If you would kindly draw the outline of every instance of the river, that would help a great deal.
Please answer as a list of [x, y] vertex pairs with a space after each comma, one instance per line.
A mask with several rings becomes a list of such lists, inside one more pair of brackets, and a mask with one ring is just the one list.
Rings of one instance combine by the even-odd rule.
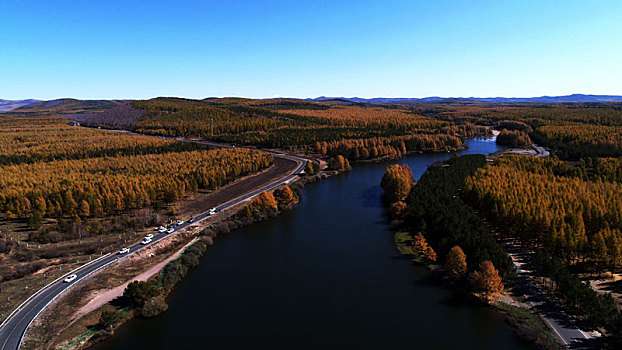
[[[351, 348], [374, 349], [407, 348], [430, 349], [525, 349], [498, 314], [486, 307], [476, 307], [454, 300], [446, 290], [429, 282], [425, 268], [414, 266], [395, 249], [392, 231], [381, 202], [380, 178], [389, 163], [355, 164], [353, 172], [306, 185], [300, 206], [275, 218], [239, 229], [229, 235], [219, 237], [200, 263], [174, 291], [168, 301], [170, 308], [165, 314], [152, 319], [134, 319], [121, 326], [112, 337], [92, 348], [97, 349], [264, 349], [338, 349]], [[413, 154], [399, 162], [409, 164], [418, 179], [429, 163], [449, 158], [450, 154]], [[501, 149], [492, 140], [474, 139], [469, 141], [469, 149], [460, 153], [490, 153]]]

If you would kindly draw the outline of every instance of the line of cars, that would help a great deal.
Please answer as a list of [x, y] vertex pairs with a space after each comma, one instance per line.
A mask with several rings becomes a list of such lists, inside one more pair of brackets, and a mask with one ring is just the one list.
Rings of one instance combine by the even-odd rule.
[[[184, 224], [186, 222], [182, 220], [179, 220], [175, 223], [171, 223], [168, 227], [160, 226], [153, 229], [160, 233], [165, 233], [169, 234], [174, 232], [176, 227]], [[142, 245], [147, 245], [151, 243], [155, 234], [149, 233], [144, 238], [141, 242]], [[70, 283], [77, 279], [77, 274], [72, 274], [64, 279], [63, 282]], [[124, 247], [119, 250], [116, 254], [121, 255], [128, 254], [130, 251], [130, 247]], [[213, 215], [217, 212], [217, 208], [211, 208], [208, 212], [207, 216]], [[193, 223], [196, 219], [195, 217], [191, 217], [188, 221], [188, 223]]]

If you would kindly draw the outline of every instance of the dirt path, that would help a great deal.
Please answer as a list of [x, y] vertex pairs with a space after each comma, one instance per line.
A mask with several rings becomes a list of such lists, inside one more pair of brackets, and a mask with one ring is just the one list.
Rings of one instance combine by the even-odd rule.
[[276, 157], [275, 156], [273, 165], [265, 171], [237, 180], [210, 193], [201, 193], [197, 194], [189, 201], [182, 202], [180, 209], [181, 213], [187, 213], [191, 216], [205, 211], [211, 208], [252, 191], [287, 175], [297, 167], [297, 163], [292, 160]]
[[196, 238], [185, 245], [171, 256], [159, 263], [155, 265], [148, 270], [138, 275], [115, 288], [102, 291], [98, 291], [92, 295], [90, 301], [76, 312], [74, 319], [78, 319], [91, 312], [99, 308], [118, 297], [122, 296], [125, 289], [129, 283], [136, 281], [146, 281], [154, 275], [156, 274], [170, 261], [177, 258], [187, 247], [196, 241]]

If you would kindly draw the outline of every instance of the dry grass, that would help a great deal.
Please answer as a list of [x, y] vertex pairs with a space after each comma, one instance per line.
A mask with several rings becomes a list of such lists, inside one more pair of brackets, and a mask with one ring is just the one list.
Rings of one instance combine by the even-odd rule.
[[[179, 232], [164, 239], [144, 250], [106, 268], [93, 275], [88, 279], [74, 286], [60, 298], [53, 302], [35, 321], [31, 327], [22, 349], [36, 349], [45, 348], [74, 337], [86, 331], [88, 327], [93, 325], [91, 318], [77, 318], [77, 312], [89, 302], [93, 296], [111, 288], [121, 285], [137, 275], [150, 269], [170, 256], [170, 253], [182, 247], [198, 233], [196, 228]], [[155, 257], [148, 257], [151, 252], [155, 253]]]

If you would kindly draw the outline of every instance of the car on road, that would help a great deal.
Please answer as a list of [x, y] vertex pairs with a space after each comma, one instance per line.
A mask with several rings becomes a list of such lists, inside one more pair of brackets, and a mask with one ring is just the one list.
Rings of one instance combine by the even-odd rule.
[[193, 217], [191, 217], [188, 221], [188, 223], [190, 223], [194, 222], [195, 218]]
[[121, 249], [116, 253], [119, 254], [126, 254], [130, 252], [130, 248], [126, 247]]
[[147, 239], [152, 239], [154, 236], [154, 234], [148, 234], [144, 237]]
[[180, 219], [177, 223], [177, 225], [181, 225], [185, 223], [185, 221], [181, 220]]
[[77, 279], [77, 275], [75, 274], [73, 274], [65, 278], [63, 282], [67, 283], [71, 283], [72, 282], [76, 279]]
[[162, 233], [166, 231], [167, 229], [165, 227], [161, 226], [158, 228], [158, 232]]
[[216, 208], [211, 208], [209, 211], [209, 215], [212, 215], [216, 213]]
[[166, 231], [168, 234], [169, 234], [174, 232], [174, 228], [172, 227], [170, 228]]
[[150, 238], [145, 237], [141, 242], [142, 245], [146, 245], [150, 243], [151, 243], [152, 239]]

